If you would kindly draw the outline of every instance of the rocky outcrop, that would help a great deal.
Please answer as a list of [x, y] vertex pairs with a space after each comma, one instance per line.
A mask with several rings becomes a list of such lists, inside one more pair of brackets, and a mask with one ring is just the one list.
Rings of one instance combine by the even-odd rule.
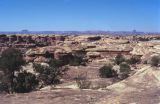
[[[160, 43], [158, 40], [146, 41], [141, 41], [137, 42], [137, 38], [133, 37], [107, 36], [87, 35], [76, 36], [72, 35], [73, 36], [53, 35], [7, 35], [3, 34], [1, 35], [0, 36], [0, 52], [9, 47], [13, 47], [21, 50], [24, 54], [27, 60], [29, 61], [29, 60], [33, 61], [38, 57], [42, 56], [36, 60], [46, 60], [41, 57], [49, 58], [55, 58], [59, 59], [61, 57], [69, 57], [68, 55], [79, 53], [84, 54], [89, 58], [102, 58], [107, 56], [108, 55], [115, 55], [121, 53], [121, 54], [130, 55], [135, 55], [142, 56], [146, 54], [153, 53], [160, 53]], [[144, 38], [149, 39], [156, 39], [160, 36], [156, 36], [152, 37], [147, 36]]]
[[69, 47], [65, 47], [51, 46], [47, 46], [49, 47], [45, 47], [39, 48], [30, 49], [24, 54], [26, 55], [26, 59], [28, 59], [27, 61], [33, 60], [35, 62], [45, 62], [49, 61], [50, 58], [53, 58], [58, 59], [66, 57], [71, 54], [72, 51], [71, 50]]
[[96, 58], [101, 57], [101, 54], [98, 52], [87, 52], [87, 57], [90, 58]]
[[[112, 92], [110, 96], [109, 97], [107, 96], [103, 98], [101, 98], [99, 102], [95, 104], [107, 104], [105, 103], [114, 104], [123, 104], [121, 103], [129, 104], [133, 103], [138, 104], [156, 104], [160, 101], [158, 97], [160, 95], [157, 95], [159, 91], [160, 83], [160, 72], [157, 68], [157, 70], [154, 68], [150, 66], [143, 66], [143, 68], [139, 70], [132, 76], [124, 80], [109, 86], [106, 89]], [[155, 96], [156, 95], [158, 96]]]
[[90, 41], [97, 41], [101, 39], [101, 36], [91, 36], [87, 38], [89, 42]]
[[131, 54], [138, 55], [142, 56], [148, 54], [156, 54], [154, 53], [159, 54], [160, 54], [160, 50], [159, 45], [160, 47], [160, 42], [156, 41], [150, 41], [146, 42], [142, 42], [138, 43], [134, 48], [133, 46], [133, 51], [131, 51]]

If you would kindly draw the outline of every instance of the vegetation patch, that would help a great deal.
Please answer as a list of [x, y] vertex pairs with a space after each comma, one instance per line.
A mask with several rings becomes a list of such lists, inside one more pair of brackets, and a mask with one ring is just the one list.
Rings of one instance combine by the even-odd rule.
[[112, 65], [105, 65], [99, 69], [99, 74], [101, 78], [111, 78], [115, 76], [116, 76], [116, 72], [113, 70], [112, 69]]
[[15, 92], [20, 93], [25, 93], [29, 92], [33, 90], [37, 87], [38, 83], [38, 81], [35, 75], [31, 73], [29, 73], [25, 71], [20, 73], [19, 73], [17, 77], [16, 76], [15, 81], [13, 87]]
[[123, 63], [121, 64], [120, 65], [120, 72], [118, 76], [118, 78], [123, 79], [127, 78], [129, 76], [131, 69], [131, 68], [127, 63]]
[[90, 89], [91, 87], [91, 83], [92, 85], [91, 81], [87, 80], [86, 75], [81, 74], [79, 75], [75, 78], [77, 85], [80, 89]]
[[156, 66], [157, 67], [160, 63], [160, 56], [153, 56], [151, 59], [150, 65], [151, 64], [152, 66]]
[[118, 54], [115, 58], [115, 62], [117, 65], [121, 64], [121, 63], [126, 61], [125, 57], [121, 54]]
[[[13, 48], [10, 48], [6, 49], [6, 50], [2, 52], [0, 59], [0, 70], [4, 73], [5, 79], [4, 77], [3, 82], [5, 82], [6, 86], [8, 86], [4, 88], [8, 88], [8, 92], [12, 93], [15, 92], [14, 87], [14, 79], [16, 78], [15, 73], [16, 72], [20, 72], [21, 68], [22, 70], [21, 66], [26, 64], [25, 63], [25, 62], [23, 58], [22, 53], [18, 50]], [[2, 84], [3, 85], [5, 83]]]
[[132, 56], [128, 61], [127, 59], [127, 63], [133, 65], [133, 64], [137, 64], [141, 62], [141, 58], [137, 56]]
[[82, 56], [74, 55], [69, 61], [69, 65], [74, 66], [86, 65], [86, 59], [85, 61], [84, 56]]
[[66, 67], [62, 68], [61, 65], [61, 63], [60, 62], [55, 60], [51, 60], [51, 62], [49, 62], [49, 66], [43, 66], [39, 64], [34, 63], [33, 65], [34, 71], [38, 73], [38, 76], [37, 76], [40, 83], [41, 83], [41, 87], [42, 87], [46, 85], [54, 85], [54, 86], [59, 83], [60, 83], [60, 81], [61, 77], [62, 77], [67, 69]]

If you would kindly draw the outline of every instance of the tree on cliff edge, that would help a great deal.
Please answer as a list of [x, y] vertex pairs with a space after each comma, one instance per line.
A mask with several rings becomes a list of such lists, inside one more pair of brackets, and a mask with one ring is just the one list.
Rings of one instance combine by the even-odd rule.
[[6, 50], [2, 52], [0, 59], [0, 70], [2, 70], [5, 75], [5, 76], [7, 80], [6, 83], [7, 81], [7, 85], [9, 89], [10, 94], [11, 93], [13, 93], [13, 87], [15, 76], [15, 72], [20, 70], [22, 65], [26, 64], [25, 63], [24, 59], [23, 58], [22, 53], [18, 50], [13, 48], [10, 48], [6, 49]]

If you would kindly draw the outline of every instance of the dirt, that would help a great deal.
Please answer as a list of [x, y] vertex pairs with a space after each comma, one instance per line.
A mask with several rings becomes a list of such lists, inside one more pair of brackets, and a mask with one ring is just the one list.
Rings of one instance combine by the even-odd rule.
[[160, 104], [160, 72], [159, 68], [155, 68], [148, 65], [140, 65], [137, 70], [135, 74], [134, 74], [128, 78], [119, 82], [112, 83], [112, 84], [102, 89], [98, 89], [94, 90], [93, 89], [83, 90], [78, 89], [74, 80], [74, 79], [78, 74], [83, 73], [87, 73], [87, 79], [90, 80], [97, 82], [103, 82], [100, 84], [106, 84], [110, 83], [111, 79], [101, 79], [98, 75], [98, 69], [105, 64], [93, 62], [91, 64], [90, 62], [87, 66], [69, 67], [72, 69], [68, 71], [68, 76], [66, 76], [66, 80], [62, 84], [58, 85], [56, 89], [51, 88], [47, 87], [43, 89], [40, 91], [35, 91], [30, 93], [20, 94], [0, 94], [0, 104]]
[[99, 100], [101, 98], [107, 95], [110, 92], [105, 91], [87, 90], [81, 90], [63, 89], [55, 89], [57, 90], [45, 91], [40, 91], [34, 92], [23, 94], [4, 95], [0, 95], [0, 104], [93, 104]]

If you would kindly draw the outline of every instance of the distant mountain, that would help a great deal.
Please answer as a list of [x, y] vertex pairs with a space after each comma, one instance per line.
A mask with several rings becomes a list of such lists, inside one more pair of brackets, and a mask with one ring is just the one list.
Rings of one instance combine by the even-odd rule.
[[0, 34], [36, 34], [34, 35], [39, 34], [49, 34], [47, 35], [51, 34], [64, 35], [125, 35], [123, 36], [128, 35], [155, 35], [153, 34], [158, 35], [160, 35], [160, 33], [156, 32], [138, 32], [134, 30], [135, 31], [33, 31], [23, 30], [19, 32], [0, 32]]

